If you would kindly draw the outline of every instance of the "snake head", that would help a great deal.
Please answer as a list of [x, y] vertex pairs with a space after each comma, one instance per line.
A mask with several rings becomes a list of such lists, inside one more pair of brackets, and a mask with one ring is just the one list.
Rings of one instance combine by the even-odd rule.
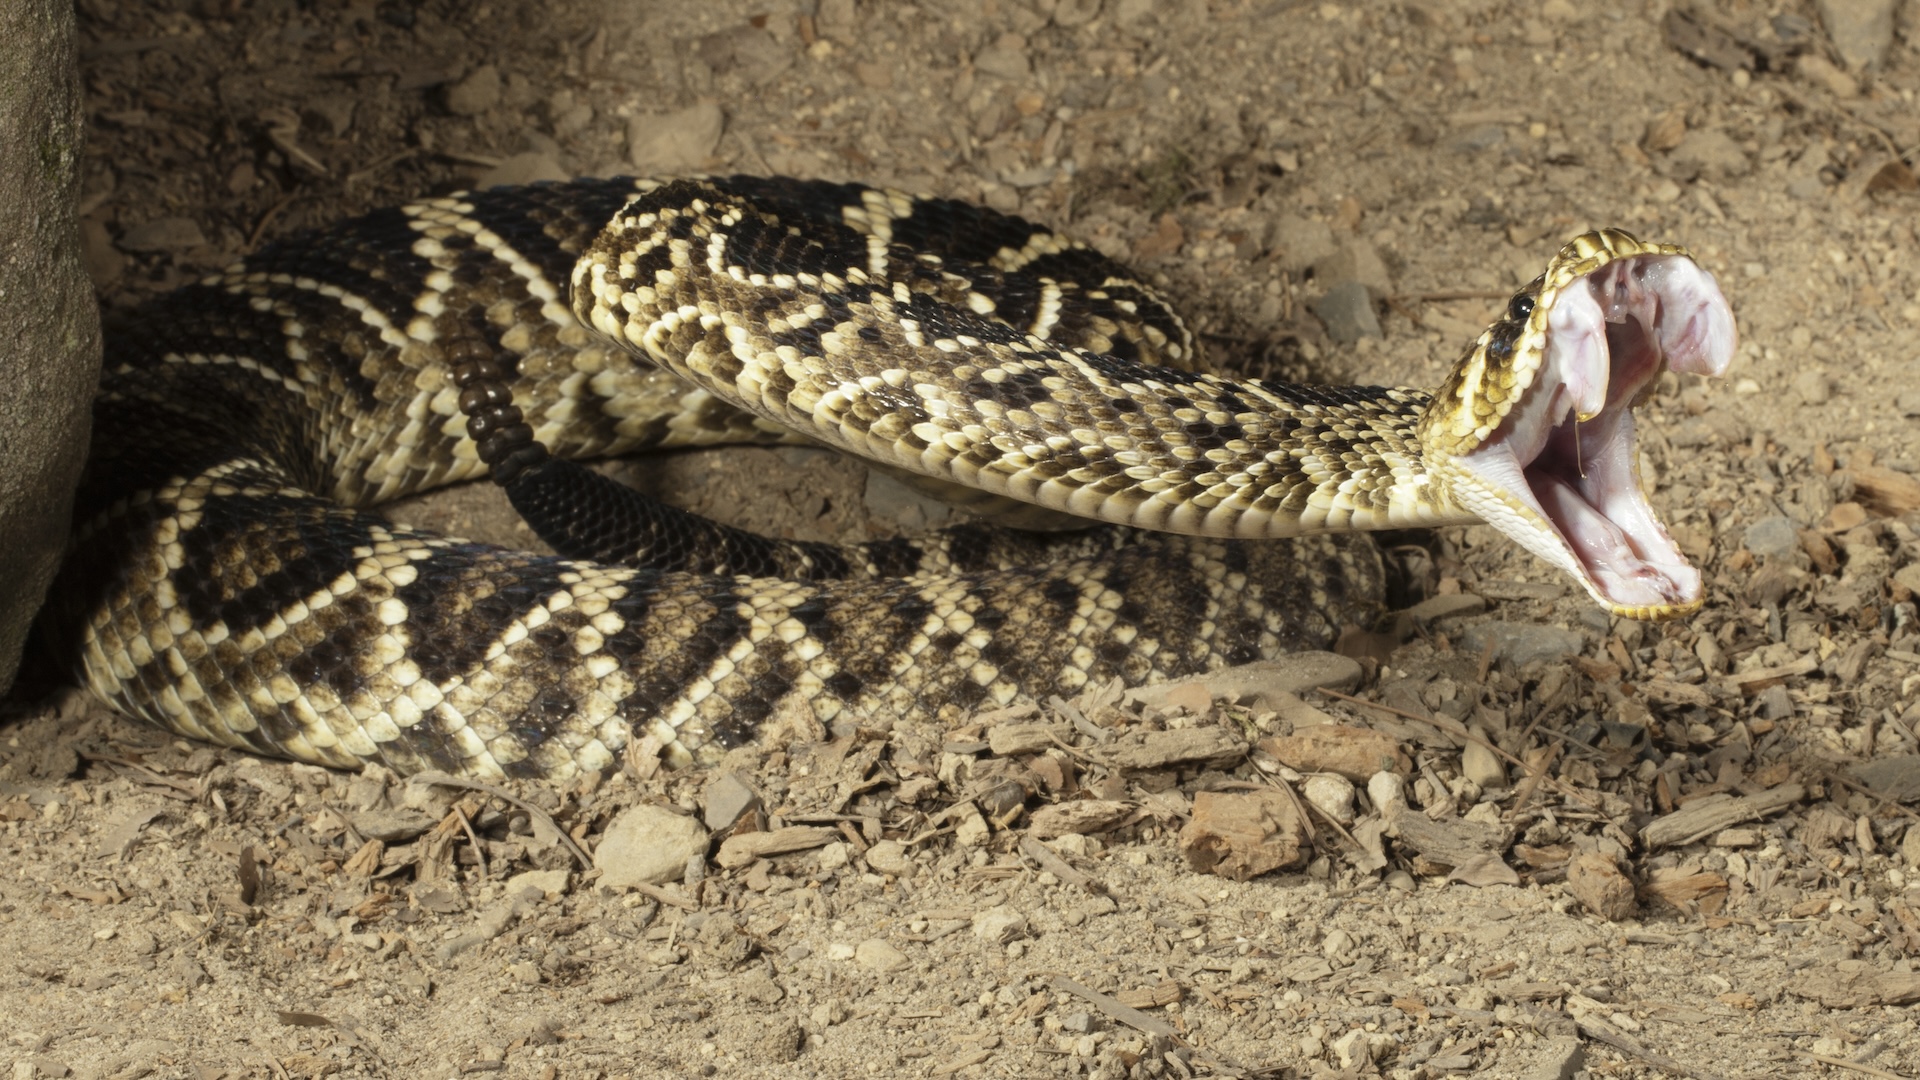
[[1423, 415], [1420, 428], [1434, 479], [1456, 503], [1578, 579], [1593, 597], [1615, 614], [1638, 619], [1669, 619], [1697, 611], [1704, 599], [1703, 582], [1653, 512], [1640, 481], [1633, 409], [1648, 397], [1662, 369], [1716, 376], [1724, 373], [1735, 351], [1734, 315], [1712, 277], [1681, 247], [1644, 243], [1615, 229], [1582, 234], [1563, 247], [1542, 276], [1512, 298], [1505, 316], [1483, 333]]

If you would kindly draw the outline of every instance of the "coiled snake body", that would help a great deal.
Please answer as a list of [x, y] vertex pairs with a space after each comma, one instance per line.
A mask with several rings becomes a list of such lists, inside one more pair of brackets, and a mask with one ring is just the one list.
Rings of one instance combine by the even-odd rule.
[[[606, 767], [637, 732], [654, 736], [671, 760], [701, 759], [781, 718], [921, 721], [1114, 677], [1145, 683], [1326, 641], [1376, 603], [1379, 567], [1370, 547], [1343, 537], [1257, 538], [1487, 519], [1572, 573], [1618, 613], [1657, 618], [1697, 607], [1702, 589], [1639, 490], [1631, 408], [1663, 366], [1717, 374], [1732, 353], [1732, 319], [1712, 280], [1681, 251], [1606, 231], [1577, 238], [1470, 349], [1441, 391], [1239, 383], [1197, 372], [1182, 323], [1118, 267], [1045, 229], [972, 207], [849, 185], [734, 178], [696, 181], [586, 181], [430, 199], [275, 246], [113, 322], [69, 558], [42, 627], [104, 701], [185, 735], [326, 764], [562, 777]], [[464, 543], [390, 523], [364, 506], [487, 471], [513, 481], [541, 461], [774, 436], [775, 425], [911, 472], [1058, 511], [1190, 535], [1111, 531], [1035, 544], [1058, 558], [1033, 566], [1029, 549], [966, 527], [920, 546], [886, 542], [843, 551], [755, 544], [722, 531], [646, 534], [662, 561], [635, 568]]]

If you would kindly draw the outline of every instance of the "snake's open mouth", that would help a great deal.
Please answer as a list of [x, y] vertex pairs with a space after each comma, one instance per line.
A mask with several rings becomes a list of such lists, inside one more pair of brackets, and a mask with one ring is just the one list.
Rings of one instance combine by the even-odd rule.
[[1653, 511], [1640, 484], [1633, 412], [1662, 370], [1718, 376], [1727, 369], [1737, 337], [1732, 313], [1711, 275], [1685, 256], [1645, 255], [1616, 260], [1564, 287], [1551, 300], [1541, 367], [1524, 396], [1490, 437], [1458, 460], [1506, 498], [1524, 522], [1489, 520], [1543, 557], [1580, 577], [1595, 598], [1622, 615], [1659, 618], [1694, 610], [1704, 597], [1701, 575], [1687, 561]]

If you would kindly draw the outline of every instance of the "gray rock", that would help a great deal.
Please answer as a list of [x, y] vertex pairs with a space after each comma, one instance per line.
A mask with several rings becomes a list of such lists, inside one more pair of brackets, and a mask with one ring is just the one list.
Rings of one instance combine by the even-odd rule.
[[1536, 661], [1553, 661], [1579, 654], [1584, 647], [1584, 638], [1578, 632], [1559, 628], [1504, 621], [1487, 621], [1467, 627], [1461, 636], [1468, 655], [1479, 656], [1492, 646], [1495, 660], [1509, 663], [1517, 667]]
[[1331, 338], [1341, 344], [1351, 344], [1363, 338], [1381, 338], [1383, 333], [1373, 306], [1371, 295], [1366, 285], [1356, 281], [1346, 281], [1333, 285], [1326, 294], [1312, 305], [1313, 312], [1324, 323]]
[[693, 54], [717, 75], [724, 74], [737, 76], [751, 88], [766, 85], [787, 70], [794, 63], [795, 51], [779, 43], [765, 30], [744, 24], [699, 38]]
[[974, 66], [979, 72], [1011, 81], [1022, 81], [1031, 74], [1031, 65], [1025, 49], [1005, 44], [995, 46], [982, 51], [975, 57]]
[[[1479, 741], [1470, 741], [1463, 747], [1461, 768], [1463, 776], [1472, 781], [1483, 790], [1503, 789], [1509, 786], [1504, 764], [1495, 752]], [[1483, 739], [1487, 739], [1487, 731], [1477, 728], [1474, 733]]]
[[1920, 561], [1906, 565], [1895, 571], [1892, 577], [1896, 583], [1915, 593], [1920, 595]]
[[1745, 442], [1750, 436], [1750, 429], [1743, 421], [1725, 410], [1712, 410], [1698, 416], [1689, 417], [1672, 426], [1668, 433], [1669, 440], [1674, 446], [1682, 448], [1722, 445], [1733, 445]]
[[1358, 282], [1364, 285], [1377, 297], [1384, 297], [1394, 292], [1392, 279], [1383, 261], [1370, 243], [1354, 240], [1338, 247], [1334, 252], [1315, 261], [1312, 268], [1317, 280], [1330, 283]]
[[1457, 151], [1466, 152], [1478, 152], [1492, 149], [1501, 145], [1507, 140], [1504, 128], [1496, 124], [1486, 124], [1470, 128], [1448, 140], [1448, 145]]
[[1054, 8], [1052, 19], [1056, 25], [1068, 28], [1077, 27], [1090, 22], [1100, 14], [1103, 0], [1061, 0]]
[[1744, 547], [1755, 556], [1776, 557], [1783, 556], [1799, 547], [1797, 526], [1790, 518], [1783, 516], [1771, 516], [1751, 523], [1745, 530], [1743, 540]]
[[573, 175], [552, 154], [532, 151], [510, 156], [480, 176], [474, 183], [477, 188], [507, 185], [522, 185], [545, 181], [569, 180]]
[[630, 164], [642, 175], [658, 175], [689, 171], [703, 167], [718, 145], [724, 125], [724, 114], [717, 104], [703, 103], [665, 114], [636, 115], [628, 123], [628, 156]]
[[1806, 404], [1815, 405], [1825, 404], [1831, 397], [1832, 385], [1830, 380], [1824, 372], [1808, 369], [1800, 372], [1794, 379], [1792, 385], [1797, 396]]
[[499, 70], [494, 65], [482, 65], [446, 88], [445, 97], [446, 110], [456, 116], [474, 116], [491, 109], [501, 101], [503, 85]]
[[705, 854], [709, 832], [693, 819], [661, 806], [641, 805], [627, 809], [615, 818], [594, 854], [594, 865], [603, 873], [598, 883], [609, 888], [621, 888], [643, 883], [657, 885], [679, 880], [684, 874], [689, 856]]
[[563, 895], [567, 892], [570, 879], [569, 872], [563, 869], [524, 871], [511, 877], [505, 884], [504, 894], [511, 898], [528, 898], [539, 900], [547, 896]]
[[91, 398], [100, 360], [99, 326], [91, 282], [81, 256], [81, 237], [75, 214], [82, 134], [82, 99], [76, 75], [73, 4], [57, 0], [9, 0], [0, 9], [0, 143], [0, 358], [0, 494], [0, 546], [8, 570], [0, 578], [0, 693], [11, 685], [28, 627], [57, 568], [67, 534], [73, 489], [87, 450]]
[[1791, 197], [1802, 200], [1814, 200], [1823, 196], [1828, 186], [1828, 181], [1824, 171], [1827, 164], [1826, 155], [1817, 148], [1804, 153], [1790, 165], [1787, 171], [1786, 191]]
[[915, 866], [908, 848], [900, 840], [883, 840], [869, 847], [864, 856], [867, 866], [876, 873], [905, 877], [913, 873]]
[[1790, 718], [1794, 715], [1794, 707], [1791, 696], [1784, 685], [1776, 684], [1761, 691], [1755, 698], [1755, 715], [1761, 719], [1778, 721]]
[[1337, 774], [1321, 773], [1307, 777], [1302, 785], [1301, 794], [1306, 800], [1333, 820], [1344, 826], [1350, 826], [1355, 819], [1356, 788], [1352, 782]]
[[827, 37], [845, 40], [854, 36], [861, 29], [853, 0], [821, 0], [815, 19], [818, 32]]
[[1329, 223], [1283, 214], [1273, 224], [1270, 243], [1277, 253], [1281, 268], [1291, 274], [1299, 275], [1319, 261], [1332, 255], [1337, 247]]
[[157, 252], [179, 252], [205, 246], [207, 242], [197, 222], [185, 217], [169, 216], [155, 219], [129, 229], [119, 240], [118, 245], [123, 251], [148, 253]]
[[702, 796], [704, 822], [709, 829], [719, 831], [729, 828], [744, 815], [761, 804], [760, 795], [739, 772], [729, 771], [714, 778], [706, 787]]
[[423, 834], [435, 825], [439, 819], [420, 810], [396, 809], [379, 809], [353, 814], [350, 819], [354, 829], [366, 838], [375, 839], [388, 844], [403, 843]]
[[570, 136], [585, 131], [594, 120], [595, 112], [591, 104], [582, 102], [568, 107], [555, 113], [552, 123], [554, 133], [559, 136]]
[[1893, 757], [1873, 759], [1854, 766], [1850, 770], [1855, 779], [1879, 798], [1895, 802], [1908, 802], [1920, 796], [1920, 755], [1909, 754]]
[[806, 1034], [796, 1018], [789, 1016], [773, 1016], [749, 1027], [753, 1040], [743, 1048], [745, 1056], [756, 1063], [779, 1065], [791, 1063], [798, 1058], [805, 1043]]
[[980, 940], [995, 944], [1003, 944], [1027, 935], [1029, 927], [1026, 917], [1011, 907], [1003, 905], [990, 908], [975, 915], [971, 923], [973, 935]]
[[1552, 1038], [1539, 1048], [1540, 1056], [1526, 1076], [1527, 1080], [1572, 1080], [1585, 1068], [1584, 1046], [1579, 1038], [1571, 1036]]
[[1668, 161], [1679, 179], [1702, 177], [1713, 180], [1744, 176], [1751, 171], [1751, 162], [1738, 142], [1721, 130], [1714, 128], [1689, 130], [1668, 155]]
[[303, 118], [313, 123], [317, 129], [323, 129], [336, 138], [345, 135], [351, 128], [357, 102], [347, 95], [324, 95], [307, 100], [301, 107]]
[[873, 938], [861, 942], [855, 949], [854, 962], [864, 969], [881, 973], [888, 973], [903, 970], [911, 966], [911, 959], [885, 939]]
[[1822, 23], [1837, 52], [1848, 66], [1856, 70], [1880, 66], [1885, 62], [1893, 41], [1895, 0], [1819, 0], [1818, 5]]

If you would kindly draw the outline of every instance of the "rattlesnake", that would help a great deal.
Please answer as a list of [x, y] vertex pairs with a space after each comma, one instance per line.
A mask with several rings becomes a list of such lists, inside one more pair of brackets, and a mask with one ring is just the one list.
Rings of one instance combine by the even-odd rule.
[[[1198, 372], [1186, 326], [1122, 268], [1047, 229], [967, 205], [851, 185], [736, 178], [584, 181], [432, 198], [274, 245], [211, 277], [111, 320], [91, 458], [69, 554], [42, 629], [96, 695], [184, 735], [322, 763], [553, 777], [606, 768], [639, 732], [673, 762], [707, 758], [777, 720], [923, 722], [1110, 678], [1145, 683], [1327, 641], [1376, 605], [1381, 567], [1370, 546], [1343, 536], [1267, 537], [1488, 519], [1570, 573], [1616, 613], [1660, 618], [1696, 608], [1702, 588], [1640, 493], [1630, 410], [1663, 367], [1717, 374], [1732, 354], [1733, 320], [1715, 284], [1683, 251], [1604, 230], [1574, 239], [1471, 348], [1440, 391], [1237, 382]], [[763, 543], [684, 522], [573, 531], [569, 481], [551, 462], [641, 449], [776, 437], [773, 426], [1011, 501], [1191, 536], [1112, 530], [1022, 547], [968, 527], [920, 546], [886, 542], [845, 550]], [[488, 471], [528, 506], [546, 505], [563, 552], [651, 547], [665, 563], [635, 568], [472, 545], [391, 523], [362, 507]]]

